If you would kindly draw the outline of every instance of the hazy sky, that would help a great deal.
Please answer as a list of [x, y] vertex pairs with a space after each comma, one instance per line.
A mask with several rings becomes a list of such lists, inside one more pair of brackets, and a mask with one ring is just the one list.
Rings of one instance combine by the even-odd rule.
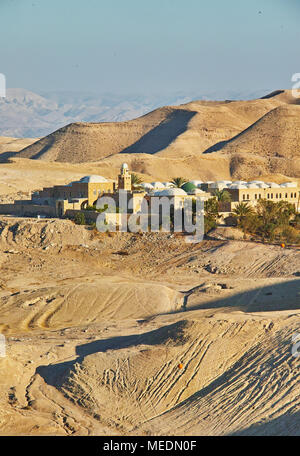
[[300, 71], [299, 51], [300, 35], [300, 0], [92, 0], [0, 0], [0, 72], [6, 75], [8, 87], [20, 87], [35, 91], [44, 90], [86, 90], [123, 93], [168, 93], [177, 91], [252, 90], [264, 88], [291, 88], [291, 75]]

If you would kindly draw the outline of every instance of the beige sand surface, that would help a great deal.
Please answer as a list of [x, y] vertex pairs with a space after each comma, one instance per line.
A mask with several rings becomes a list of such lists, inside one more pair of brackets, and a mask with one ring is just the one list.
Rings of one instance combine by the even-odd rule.
[[[71, 221], [6, 217], [0, 216], [0, 332], [6, 336], [7, 357], [0, 359], [0, 435], [300, 435], [299, 359], [292, 356], [292, 336], [300, 331], [300, 250], [246, 241], [238, 230], [219, 228], [206, 240], [198, 244], [187, 244], [183, 236], [164, 233], [131, 234], [127, 233], [99, 234], [90, 227], [75, 226]], [[66, 184], [87, 174], [98, 174], [115, 179], [120, 165], [124, 161], [146, 181], [159, 180], [166, 181], [178, 175], [196, 179], [255, 178], [281, 182], [299, 177], [297, 160], [299, 155], [292, 126], [298, 124], [298, 107], [287, 91], [261, 100], [246, 102], [195, 102], [177, 107], [163, 108], [133, 121], [114, 124], [73, 124], [38, 142], [19, 154], [12, 154], [33, 141], [0, 138], [0, 200], [4, 202], [29, 197], [32, 191], [56, 184]], [[216, 152], [203, 153], [221, 141], [223, 146]]]
[[123, 233], [107, 236], [64, 220], [17, 219], [2, 216], [0, 228], [1, 281], [0, 286], [0, 329], [7, 339], [7, 358], [0, 358], [0, 434], [60, 435], [169, 434], [193, 435], [259, 434], [299, 434], [299, 360], [291, 355], [292, 335], [300, 329], [300, 251], [236, 240], [207, 240], [200, 244], [187, 244], [182, 236], [171, 236], [163, 233], [138, 235]]
[[[240, 101], [194, 101], [183, 105], [163, 107], [136, 119], [124, 122], [85, 123], [79, 122], [68, 125], [24, 148], [17, 156], [49, 162], [66, 162], [71, 163], [102, 162], [107, 165], [116, 164], [119, 160], [130, 161], [130, 166], [134, 170], [160, 179], [164, 177], [160, 170], [164, 168], [173, 173], [179, 169], [189, 178], [208, 179], [229, 177], [250, 179], [270, 173], [277, 173], [300, 178], [299, 125], [299, 99], [292, 98], [291, 91], [276, 91], [263, 99]], [[201, 175], [194, 175], [197, 169], [201, 169]], [[212, 171], [213, 163], [217, 165], [213, 176]]]

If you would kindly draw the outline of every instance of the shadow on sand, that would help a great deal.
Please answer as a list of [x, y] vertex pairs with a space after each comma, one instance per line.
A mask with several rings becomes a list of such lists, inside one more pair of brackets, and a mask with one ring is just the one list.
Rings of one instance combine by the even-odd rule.
[[[172, 337], [176, 337], [183, 327], [187, 316], [185, 311], [173, 313], [182, 313], [182, 320], [176, 322], [148, 332], [126, 336], [120, 336], [96, 340], [76, 347], [77, 359], [57, 364], [41, 366], [37, 368], [36, 373], [40, 375], [48, 385], [56, 386], [59, 382], [61, 377], [65, 372], [73, 369], [75, 363], [82, 361], [84, 357], [98, 352], [106, 353], [109, 350], [117, 350], [140, 345], [158, 345], [163, 344]], [[199, 305], [188, 309], [188, 319], [192, 319], [193, 310], [206, 309], [229, 308], [246, 312], [264, 312], [298, 310], [300, 309], [300, 279], [290, 280], [290, 281], [260, 288], [225, 298], [214, 300], [205, 304]], [[223, 376], [230, 378], [230, 369], [216, 380], [216, 385], [210, 384], [211, 389], [224, 380]], [[209, 392], [209, 388], [205, 388], [201, 391], [201, 395], [205, 395]], [[190, 295], [200, 287], [196, 287], [186, 292]], [[144, 323], [148, 320], [139, 320], [140, 325]]]
[[[199, 296], [199, 301], [205, 299], [205, 293], [201, 289], [201, 285], [193, 288], [185, 292], [185, 310], [191, 311], [205, 309], [230, 308], [245, 312], [270, 312], [279, 311], [300, 310], [300, 280], [295, 278], [294, 280], [287, 281], [249, 290], [244, 292], [218, 299], [208, 301], [202, 304], [197, 304], [197, 296]], [[189, 306], [189, 297], [193, 297], [193, 303]], [[216, 280], [216, 282], [219, 282], [222, 287], [222, 279]], [[195, 292], [198, 295], [195, 297]]]
[[143, 136], [135, 143], [121, 151], [120, 153], [139, 153], [154, 154], [164, 149], [168, 146], [180, 135], [186, 131], [189, 121], [198, 113], [196, 112], [181, 109], [170, 113], [168, 117], [157, 126]]

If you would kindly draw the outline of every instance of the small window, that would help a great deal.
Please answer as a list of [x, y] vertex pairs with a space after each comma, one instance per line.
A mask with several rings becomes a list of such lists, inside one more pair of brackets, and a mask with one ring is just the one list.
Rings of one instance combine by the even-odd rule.
[[282, 198], [282, 194], [280, 192], [279, 196], [280, 200]]
[[288, 194], [286, 192], [285, 197], [286, 198], [288, 198]]
[[268, 192], [267, 196], [268, 200], [270, 198], [270, 194]]
[[276, 198], [278, 199], [278, 194], [276, 194]]
[[273, 192], [271, 195], [271, 199], [273, 199]]
[[257, 194], [255, 194], [255, 199], [257, 199]]
[[259, 199], [261, 199], [261, 194], [259, 194]]
[[247, 200], [251, 199], [249, 197], [249, 193], [247, 196]]
[[296, 194], [295, 192], [294, 195], [295, 199], [297, 195]]
[[245, 200], [245, 194], [243, 194], [243, 200]]

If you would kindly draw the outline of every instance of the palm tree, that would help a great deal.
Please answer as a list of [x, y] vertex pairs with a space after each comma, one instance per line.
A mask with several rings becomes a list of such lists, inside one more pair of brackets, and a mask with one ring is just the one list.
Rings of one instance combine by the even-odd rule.
[[133, 173], [131, 173], [131, 183], [133, 187], [138, 188], [142, 186], [140, 185], [144, 182], [143, 181], [137, 174]]
[[239, 225], [243, 219], [248, 216], [253, 214], [253, 208], [247, 203], [239, 202], [233, 210], [233, 216], [237, 219], [238, 223]]
[[185, 178], [181, 177], [176, 177], [172, 179], [171, 182], [174, 186], [174, 187], [179, 188], [180, 188], [188, 181]]
[[214, 194], [219, 202], [231, 202], [231, 196], [229, 192], [227, 190], [223, 189], [222, 190], [216, 189], [218, 190], [215, 190]]

